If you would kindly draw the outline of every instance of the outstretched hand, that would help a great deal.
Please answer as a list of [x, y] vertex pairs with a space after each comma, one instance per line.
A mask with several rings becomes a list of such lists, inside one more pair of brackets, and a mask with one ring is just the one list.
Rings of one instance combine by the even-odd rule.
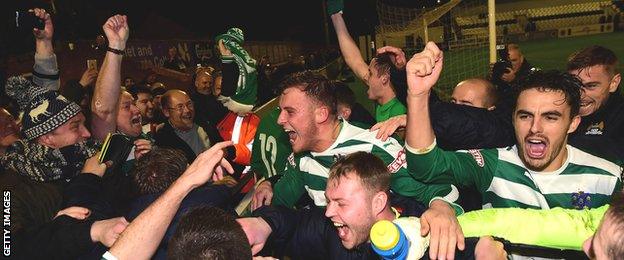
[[455, 253], [455, 249], [457, 248], [463, 251], [465, 246], [463, 233], [455, 215], [455, 210], [445, 202], [440, 200], [436, 200], [431, 203], [430, 208], [424, 212], [420, 219], [421, 225], [421, 236], [425, 236], [430, 233], [430, 240], [429, 255], [430, 259], [454, 259]]
[[125, 49], [125, 44], [128, 39], [129, 35], [129, 27], [127, 21], [127, 17], [124, 15], [116, 15], [109, 18], [103, 26], [104, 33], [105, 33], [109, 43], [109, 47], [116, 49]]
[[224, 172], [217, 167], [221, 167], [230, 173], [235, 172], [229, 162], [223, 158], [224, 153], [223, 149], [234, 144], [230, 141], [224, 141], [226, 142], [221, 142], [214, 145], [209, 149], [199, 154], [193, 162], [182, 175], [179, 180], [181, 180], [192, 188], [202, 185], [211, 179], [214, 181], [222, 180]]
[[414, 55], [407, 64], [406, 68], [408, 88], [408, 95], [412, 95], [419, 96], [428, 93], [438, 80], [443, 66], [443, 53], [434, 42], [428, 42], [423, 51]]
[[385, 142], [388, 138], [394, 134], [399, 128], [406, 127], [407, 123], [407, 117], [404, 113], [403, 115], [394, 116], [385, 121], [379, 122], [371, 127], [370, 130], [371, 132], [379, 130], [376, 135], [376, 138], [381, 140]]

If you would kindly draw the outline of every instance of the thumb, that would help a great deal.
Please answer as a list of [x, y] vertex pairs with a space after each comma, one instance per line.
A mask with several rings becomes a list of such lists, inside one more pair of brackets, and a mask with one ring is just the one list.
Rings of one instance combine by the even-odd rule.
[[421, 227], [421, 235], [422, 237], [426, 236], [429, 232], [430, 231], [430, 227], [428, 221], [424, 218], [421, 217], [420, 221]]

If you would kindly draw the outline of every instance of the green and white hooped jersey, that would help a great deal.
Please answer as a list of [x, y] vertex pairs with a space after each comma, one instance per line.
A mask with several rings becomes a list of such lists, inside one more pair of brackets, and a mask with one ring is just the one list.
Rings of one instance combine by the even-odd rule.
[[448, 184], [436, 185], [425, 185], [415, 180], [408, 172], [405, 156], [405, 152], [401, 144], [393, 138], [383, 141], [376, 138], [376, 133], [352, 125], [346, 121], [341, 120], [342, 127], [336, 140], [329, 148], [322, 152], [306, 152], [289, 156], [284, 175], [275, 185], [273, 203], [279, 205], [291, 207], [295, 204], [302, 194], [307, 193], [317, 206], [326, 206], [325, 190], [330, 167], [341, 157], [359, 151], [371, 153], [379, 157], [386, 165], [392, 175], [391, 188], [394, 192], [404, 196], [413, 198], [426, 204], [435, 198], [440, 198], [450, 202], [455, 202], [458, 197], [458, 190], [453, 186]]
[[568, 157], [562, 166], [554, 172], [537, 172], [527, 169], [518, 155], [517, 147], [449, 152], [436, 147], [426, 154], [420, 154], [412, 148], [407, 147], [407, 159], [410, 170], [418, 179], [428, 183], [451, 183], [464, 186], [475, 186], [483, 196], [483, 208], [494, 208], [511, 207], [547, 209], [557, 207], [576, 209], [596, 208], [609, 203], [611, 195], [621, 189], [622, 167], [609, 161], [582, 151], [567, 144]]

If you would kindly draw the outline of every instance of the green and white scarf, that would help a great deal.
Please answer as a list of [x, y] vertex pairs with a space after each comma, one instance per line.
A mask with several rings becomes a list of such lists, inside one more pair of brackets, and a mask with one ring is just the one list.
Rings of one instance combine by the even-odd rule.
[[257, 97], [257, 63], [241, 45], [244, 40], [244, 38], [242, 30], [238, 28], [230, 28], [227, 33], [217, 36], [215, 41], [223, 40], [224, 45], [231, 51], [232, 55], [222, 55], [221, 59], [223, 63], [227, 63], [236, 62], [239, 70], [239, 77], [237, 82], [237, 86], [235, 94], [224, 99], [224, 105], [234, 112], [240, 114], [244, 114], [250, 112], [255, 104]]

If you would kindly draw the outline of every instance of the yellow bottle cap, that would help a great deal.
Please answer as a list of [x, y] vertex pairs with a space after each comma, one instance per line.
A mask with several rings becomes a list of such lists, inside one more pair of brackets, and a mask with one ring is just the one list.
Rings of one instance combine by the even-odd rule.
[[400, 234], [398, 228], [391, 221], [385, 220], [381, 220], [374, 224], [370, 232], [371, 242], [378, 248], [382, 250], [388, 250], [396, 246], [400, 238]]

